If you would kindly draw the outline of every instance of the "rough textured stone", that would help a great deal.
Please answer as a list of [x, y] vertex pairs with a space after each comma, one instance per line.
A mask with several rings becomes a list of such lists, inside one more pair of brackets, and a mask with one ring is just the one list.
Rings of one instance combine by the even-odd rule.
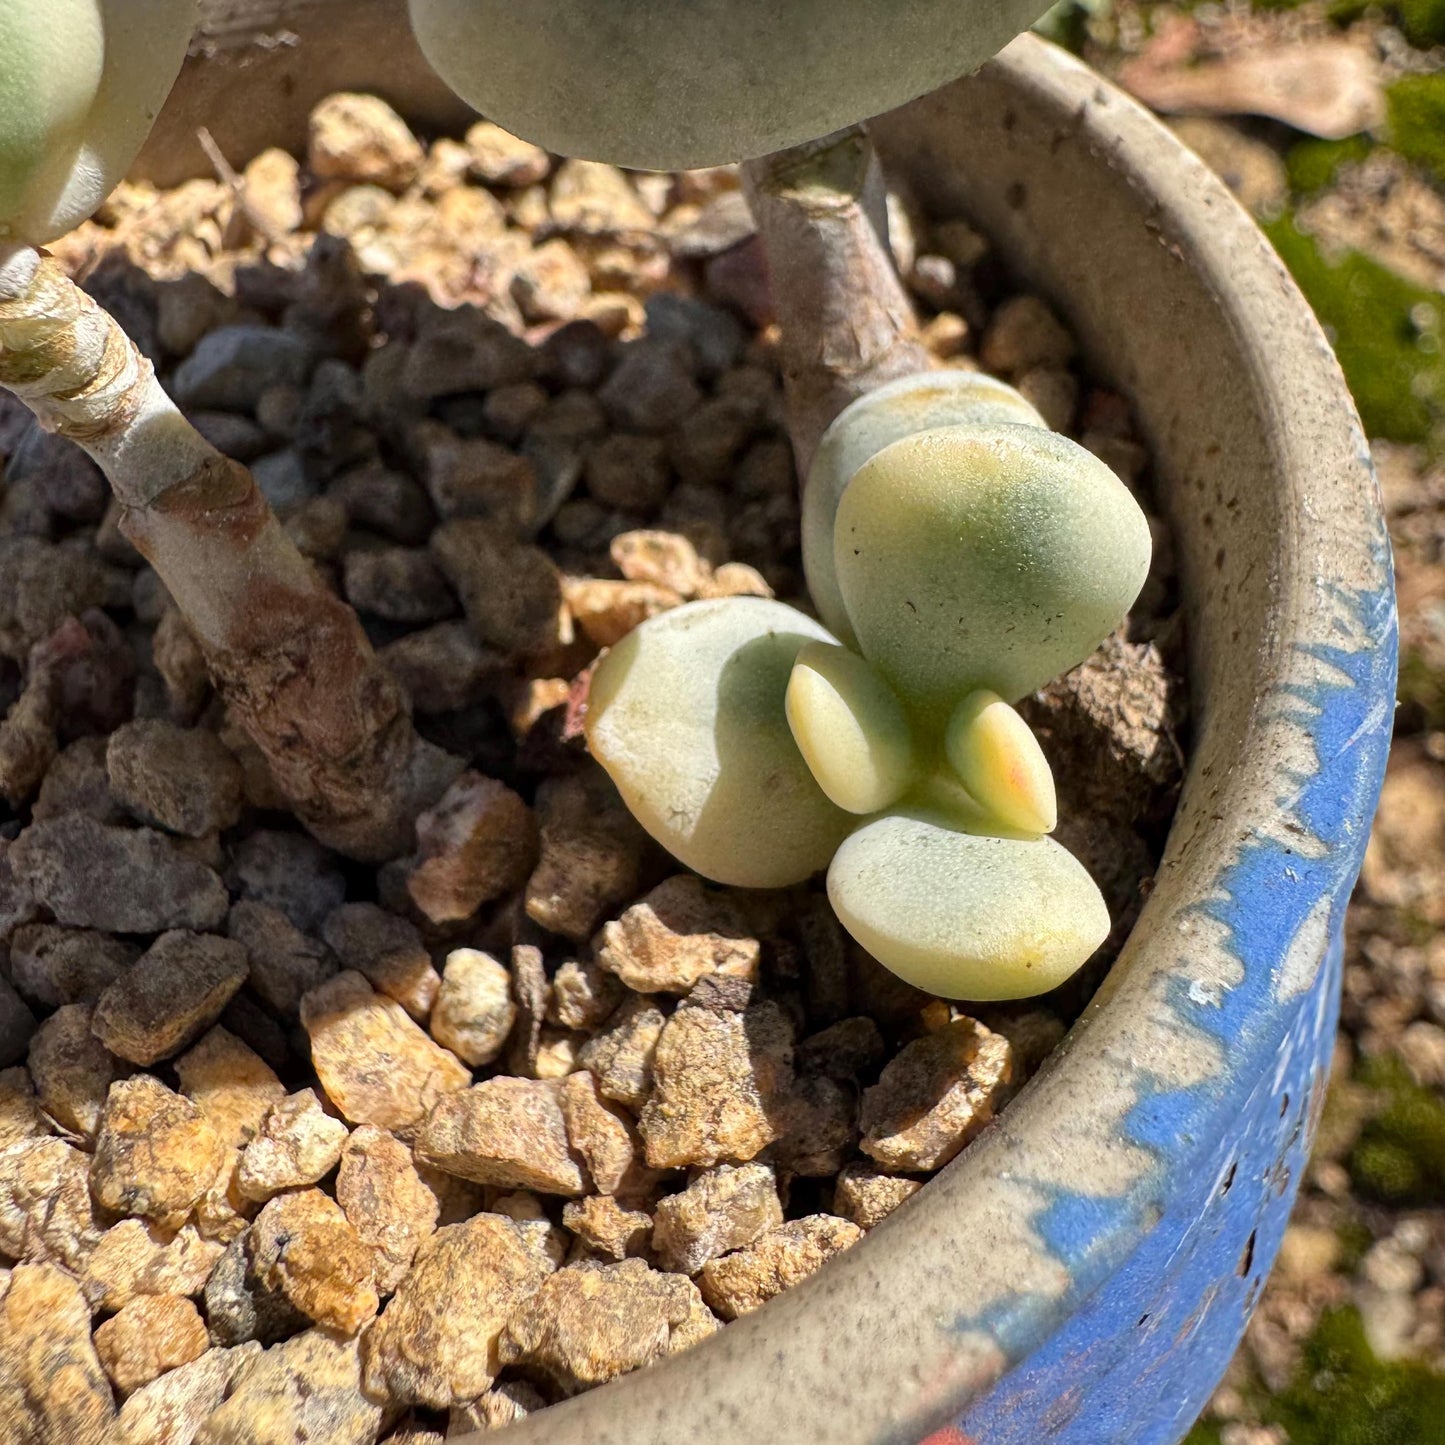
[[611, 647], [646, 620], [680, 604], [683, 599], [676, 593], [649, 583], [587, 578], [566, 580], [564, 594], [573, 619], [586, 637], [598, 647]]
[[110, 789], [114, 799], [142, 822], [189, 837], [199, 837], [234, 826], [240, 815], [242, 788], [241, 766], [213, 732], [202, 728], [182, 728], [161, 719], [141, 719], [125, 724], [110, 735], [106, 756]]
[[646, 1189], [648, 1172], [640, 1168], [642, 1147], [631, 1121], [617, 1105], [606, 1101], [601, 1097], [595, 1077], [589, 1070], [568, 1074], [561, 1082], [560, 1097], [569, 1140], [573, 1150], [584, 1161], [595, 1188], [600, 1194], [637, 1194]]
[[32, 818], [36, 821], [59, 817], [69, 813], [84, 814], [103, 824], [117, 824], [126, 820], [124, 811], [111, 795], [105, 760], [107, 740], [103, 737], [82, 737], [64, 748], [50, 766], [32, 807]]
[[478, 1183], [537, 1190], [544, 1193], [579, 1195], [586, 1191], [581, 1167], [570, 1146], [557, 1085], [551, 1081], [521, 1079], [501, 1076], [442, 1098], [419, 1131], [416, 1148], [419, 1161]]
[[693, 1282], [680, 1275], [656, 1273], [643, 1260], [631, 1259], [616, 1264], [571, 1266], [552, 1275], [513, 1315], [501, 1337], [500, 1359], [541, 1373], [567, 1393], [579, 1392], [691, 1346], [719, 1329]]
[[414, 903], [433, 923], [467, 920], [484, 904], [522, 886], [537, 859], [537, 828], [531, 810], [515, 792], [498, 782], [471, 771], [459, 777], [436, 806], [417, 819], [418, 850], [407, 877], [407, 890]]
[[20, 1141], [45, 1135], [51, 1131], [41, 1112], [32, 1078], [25, 1067], [17, 1066], [0, 1071], [0, 1151]]
[[869, 1163], [855, 1162], [845, 1166], [838, 1174], [834, 1187], [833, 1212], [868, 1231], [922, 1187], [922, 1181], [885, 1173]]
[[749, 1161], [783, 1132], [782, 1104], [792, 1081], [792, 1028], [781, 1008], [767, 1000], [740, 1011], [708, 1008], [689, 1001], [679, 1007], [661, 1032], [654, 1057], [654, 1088], [638, 1120], [649, 1164], [657, 1168]]
[[544, 180], [550, 172], [552, 161], [544, 149], [513, 135], [491, 121], [479, 121], [466, 132], [465, 143], [472, 174], [486, 183], [509, 186], [528, 186]]
[[17, 928], [11, 940], [10, 960], [14, 984], [21, 993], [47, 1009], [75, 1003], [93, 1003], [110, 983], [139, 958], [142, 950], [131, 944], [91, 930], [69, 929], [47, 924], [32, 924]]
[[345, 904], [328, 915], [322, 927], [322, 936], [343, 967], [361, 972], [376, 990], [399, 1002], [413, 1018], [423, 1022], [431, 1011], [441, 980], [414, 924], [371, 903]]
[[208, 1332], [193, 1302], [177, 1295], [156, 1295], [135, 1299], [97, 1328], [94, 1335], [95, 1350], [107, 1375], [124, 1398], [170, 1370], [198, 1359], [209, 1348]]
[[783, 1224], [744, 1249], [711, 1261], [703, 1267], [701, 1285], [703, 1296], [713, 1310], [728, 1321], [753, 1311], [812, 1274], [832, 1257], [861, 1239], [864, 1232], [852, 1222], [822, 1213]]
[[246, 836], [237, 846], [225, 875], [227, 884], [243, 898], [279, 909], [299, 929], [310, 934], [318, 931], [325, 917], [345, 900], [345, 881], [334, 855], [312, 839], [299, 833], [259, 830]]
[[97, 1202], [116, 1213], [139, 1215], [179, 1225], [212, 1183], [225, 1157], [225, 1145], [196, 1104], [165, 1087], [157, 1078], [142, 1074], [112, 1083], [104, 1108], [91, 1167], [91, 1186]]
[[362, 1391], [358, 1342], [339, 1338], [325, 1330], [313, 1329], [272, 1347], [238, 1373], [231, 1395], [208, 1417], [195, 1438], [194, 1445], [298, 1445], [368, 1445], [380, 1431], [384, 1408]]
[[193, 1220], [198, 1231], [206, 1239], [224, 1246], [244, 1231], [249, 1220], [256, 1211], [256, 1205], [242, 1194], [239, 1183], [240, 1150], [231, 1147], [211, 1184], [193, 1211]]
[[707, 581], [708, 569], [690, 540], [677, 533], [658, 530], [636, 530], [614, 536], [609, 545], [609, 554], [624, 578], [661, 587], [685, 597], [696, 595]]
[[374, 992], [362, 975], [347, 970], [303, 996], [300, 1015], [311, 1041], [312, 1059], [323, 1089], [352, 1125], [370, 1123], [397, 1132], [414, 1127], [442, 1096], [468, 1086], [472, 1075], [454, 1055], [435, 1044], [394, 1001]]
[[1041, 298], [1025, 295], [1008, 298], [994, 312], [981, 344], [980, 359], [987, 370], [1007, 375], [1017, 375], [1039, 366], [1062, 366], [1071, 359], [1075, 350], [1074, 339]]
[[629, 995], [600, 1031], [582, 1049], [578, 1061], [596, 1076], [601, 1094], [634, 1110], [640, 1110], [652, 1093], [655, 1052], [667, 1018], [662, 1011], [640, 995]]
[[319, 178], [378, 185], [400, 193], [416, 178], [425, 157], [422, 147], [400, 116], [380, 98], [367, 95], [344, 93], [328, 96], [314, 108], [310, 117], [307, 159], [311, 172]]
[[761, 945], [751, 935], [740, 909], [726, 895], [708, 889], [695, 875], [684, 874], [668, 879], [627, 910], [619, 920], [604, 925], [598, 941], [597, 962], [639, 993], [663, 992], [684, 995], [702, 978], [712, 974], [755, 980], [761, 959]]
[[96, 1220], [89, 1185], [90, 1158], [65, 1141], [57, 1137], [39, 1136], [20, 1140], [0, 1151], [0, 1255], [32, 1262], [55, 1262], [74, 1274], [81, 1273], [101, 1237], [102, 1228]]
[[491, 1386], [501, 1365], [497, 1351], [501, 1331], [523, 1301], [551, 1274], [551, 1263], [529, 1246], [521, 1226], [497, 1214], [480, 1214], [466, 1222], [442, 1228], [419, 1248], [414, 1265], [379, 1319], [364, 1335], [365, 1377], [369, 1390], [394, 1401], [442, 1409], [474, 1399]]
[[0, 536], [0, 654], [24, 662], [31, 648], [52, 634], [69, 616], [79, 616], [90, 608], [104, 605], [109, 598], [114, 574], [93, 554], [76, 547], [54, 545], [36, 536]]
[[971, 1019], [962, 1018], [904, 1047], [884, 1069], [878, 1083], [864, 1092], [861, 1117], [863, 1136], [860, 1148], [886, 1170], [906, 1172], [936, 1170], [956, 1155], [992, 1118], [1012, 1077], [1012, 1054], [1007, 1040]]
[[750, 1163], [736, 1168], [724, 1165], [702, 1172], [681, 1192], [661, 1198], [655, 1206], [654, 1250], [661, 1268], [688, 1275], [697, 1274], [708, 1261], [748, 1245], [784, 1221], [774, 1168], [768, 1164]]
[[7, 980], [0, 974], [0, 1067], [9, 1067], [25, 1056], [36, 1028], [35, 1017]]
[[115, 1411], [113, 1396], [90, 1337], [90, 1311], [77, 1284], [59, 1269], [49, 1265], [19, 1265], [12, 1271], [9, 1288], [0, 1299], [0, 1422], [7, 1440], [19, 1445], [104, 1445]]
[[182, 1092], [198, 1106], [224, 1143], [234, 1148], [244, 1147], [255, 1137], [269, 1109], [285, 1096], [285, 1088], [270, 1067], [248, 1046], [224, 1028], [215, 1026], [202, 1036], [194, 1046], [176, 1060], [175, 1067]]
[[822, 1074], [841, 1081], [852, 1080], [877, 1068], [883, 1061], [886, 1051], [885, 1042], [877, 1025], [871, 1018], [855, 1017], [841, 1020], [799, 1042], [796, 1053], [796, 1062], [800, 1072]]
[[31, 824], [8, 850], [7, 857], [18, 883], [62, 925], [123, 933], [154, 933], [169, 929], [208, 929], [217, 927], [225, 917], [228, 903], [225, 888], [214, 871], [191, 857], [167, 835], [152, 830], [108, 827], [88, 817], [72, 814]]
[[456, 614], [456, 601], [434, 560], [425, 549], [396, 546], [374, 546], [346, 551], [343, 560], [343, 590], [347, 600], [356, 610], [394, 622], [413, 624], [439, 621]]
[[515, 1022], [517, 1011], [511, 997], [511, 977], [506, 968], [489, 955], [472, 949], [456, 949], [448, 955], [430, 1026], [433, 1038], [474, 1068], [492, 1062], [500, 1055]]
[[447, 1439], [477, 1431], [499, 1430], [547, 1408], [548, 1402], [536, 1387], [525, 1381], [511, 1380], [501, 1382], [471, 1402], [454, 1406], [449, 1413]]
[[499, 655], [478, 643], [465, 623], [446, 622], [409, 634], [382, 648], [378, 655], [407, 693], [415, 713], [424, 716], [444, 714], [465, 708], [479, 701], [504, 668]]
[[549, 654], [562, 639], [563, 609], [560, 575], [553, 561], [541, 549], [519, 542], [502, 528], [482, 518], [457, 518], [436, 529], [430, 540], [431, 552], [459, 597], [478, 640], [510, 657], [525, 658]]
[[590, 960], [566, 960], [557, 969], [551, 981], [551, 991], [546, 1014], [549, 1021], [564, 1028], [591, 1033], [604, 1023], [622, 1001], [625, 991], [619, 980]]
[[202, 1238], [194, 1227], [187, 1225], [175, 1232], [148, 1221], [126, 1218], [106, 1231], [96, 1244], [85, 1265], [82, 1284], [88, 1296], [104, 1309], [119, 1310], [138, 1298], [161, 1294], [188, 1296], [201, 1292], [224, 1250], [220, 1244]]
[[832, 1177], [853, 1153], [857, 1137], [858, 1097], [852, 1082], [841, 1082], [823, 1074], [799, 1074], [780, 1109], [785, 1130], [775, 1144], [772, 1156], [779, 1169], [790, 1176], [811, 1178]]
[[263, 1286], [280, 1292], [313, 1321], [345, 1334], [354, 1334], [378, 1312], [379, 1300], [372, 1273], [373, 1251], [361, 1239], [336, 1202], [316, 1188], [281, 1194], [266, 1204], [250, 1228], [250, 1246], [254, 1273]]
[[28, 1065], [41, 1106], [60, 1129], [89, 1143], [95, 1140], [110, 1085], [122, 1068], [119, 1061], [91, 1033], [92, 1008], [88, 1005], [67, 1005], [57, 1010], [37, 1030], [30, 1042]]
[[600, 768], [589, 768], [580, 774], [545, 779], [538, 789], [536, 807], [540, 830], [540, 859], [526, 886], [526, 911], [531, 919], [550, 931], [578, 941], [589, 938], [601, 920], [619, 904], [636, 895], [647, 839]]
[[343, 1148], [336, 1183], [336, 1198], [361, 1239], [375, 1250], [374, 1276], [380, 1295], [391, 1294], [406, 1275], [421, 1244], [436, 1231], [440, 1201], [421, 1179], [408, 1148], [385, 1131], [366, 1124], [354, 1131]]
[[537, 1065], [540, 1054], [542, 1024], [550, 997], [550, 986], [540, 948], [527, 944], [514, 945], [511, 954], [511, 975], [513, 996], [517, 1011], [507, 1063], [508, 1072], [528, 1077], [537, 1077]]
[[314, 1090], [306, 1088], [281, 1098], [269, 1109], [241, 1156], [238, 1174], [238, 1186], [243, 1198], [264, 1202], [280, 1192], [317, 1183], [337, 1164], [348, 1134], [345, 1124], [324, 1112]]
[[568, 1201], [563, 1210], [563, 1224], [585, 1248], [615, 1260], [645, 1255], [648, 1251], [654, 1224], [653, 1216], [642, 1209], [630, 1209], [610, 1195], [592, 1195], [580, 1200]]
[[306, 1328], [307, 1318], [280, 1290], [267, 1287], [257, 1276], [253, 1264], [249, 1229], [228, 1245], [204, 1283], [204, 1301], [211, 1337], [220, 1346], [236, 1346], [252, 1341], [269, 1346]]
[[250, 967], [248, 986], [274, 1012], [287, 1020], [297, 1015], [302, 995], [333, 977], [339, 968], [334, 958], [321, 942], [304, 934], [281, 910], [262, 903], [244, 900], [233, 905], [227, 921], [228, 935], [245, 948]]
[[248, 1364], [260, 1356], [262, 1347], [254, 1342], [232, 1349], [212, 1349], [195, 1361], [164, 1374], [129, 1397], [122, 1406], [106, 1445], [192, 1445], [204, 1422], [221, 1405], [233, 1383]]
[[178, 930], [164, 933], [142, 957], [107, 988], [96, 1004], [93, 1031], [112, 1053], [135, 1064], [149, 1065], [174, 1055], [216, 1020], [249, 975], [246, 949], [232, 940]]

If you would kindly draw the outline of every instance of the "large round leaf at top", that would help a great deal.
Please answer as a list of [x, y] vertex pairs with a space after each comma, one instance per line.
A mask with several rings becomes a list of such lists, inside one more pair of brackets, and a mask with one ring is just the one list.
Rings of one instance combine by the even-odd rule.
[[985, 687], [1012, 703], [1078, 664], [1123, 619], [1146, 578], [1152, 545], [1147, 520], [1127, 489], [1103, 462], [1065, 437], [1028, 425], [944, 428], [905, 438], [883, 449], [857, 471], [840, 497], [834, 532], [834, 557], [840, 593], [861, 651], [926, 723], [942, 727], [951, 711], [968, 693]]
[[1076, 971], [1106, 938], [1111, 924], [1103, 897], [1083, 866], [1054, 839], [975, 834], [947, 820], [918, 812], [883, 815], [860, 828], [841, 845], [828, 873], [828, 894], [841, 923], [868, 952], [909, 983], [944, 998], [991, 1001], [1032, 997], [1056, 987]]
[[633, 630], [602, 659], [591, 680], [586, 728], [590, 750], [611, 776], [630, 810], [654, 838], [690, 868], [715, 881], [739, 886], [774, 887], [798, 883], [825, 867], [855, 819], [830, 802], [813, 777], [791, 734], [784, 705], [798, 651], [809, 641], [834, 641], [822, 627], [791, 607], [764, 599], [735, 597], [693, 603], [660, 614]]
[[183, 62], [197, 16], [197, 0], [0, 0], [0, 236], [39, 245], [55, 239], [89, 216], [123, 176], [145, 140]]
[[863, 394], [840, 413], [823, 434], [809, 469], [802, 505], [801, 536], [803, 563], [810, 594], [821, 619], [847, 646], [856, 643], [836, 579], [833, 539], [836, 515], [843, 492], [858, 468], [884, 448], [910, 435], [941, 427], [969, 425], [1023, 424], [1046, 428], [1047, 424], [1027, 400], [1013, 388], [983, 372], [946, 368], [906, 375]]
[[903, 103], [975, 68], [1048, 8], [1038, 0], [410, 0], [414, 30], [429, 61], [458, 94], [500, 125], [553, 151], [647, 169], [682, 169], [742, 160], [810, 140]]

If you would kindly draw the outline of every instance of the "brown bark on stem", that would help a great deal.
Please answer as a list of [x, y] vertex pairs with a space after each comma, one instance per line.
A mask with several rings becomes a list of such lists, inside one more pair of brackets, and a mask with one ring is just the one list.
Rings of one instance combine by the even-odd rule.
[[808, 144], [744, 164], [746, 190], [766, 250], [781, 333], [781, 358], [799, 474], [804, 480], [823, 430], [852, 400], [897, 377], [931, 369], [933, 361], [917, 337], [916, 317], [888, 248], [882, 176], [874, 150], [862, 128], [855, 126]]
[[155, 568], [194, 633], [230, 711], [267, 758], [276, 782], [302, 821], [325, 843], [351, 856], [379, 862], [411, 847], [416, 813], [436, 799], [454, 774], [453, 761], [416, 737], [400, 686], [376, 658], [353, 611], [330, 591], [283, 531], [248, 470], [218, 453], [194, 430], [161, 390], [151, 368], [113, 319], [72, 283], [51, 258], [25, 247], [0, 248], [0, 383], [21, 396], [45, 426], [80, 443], [102, 467], [123, 507], [121, 529]]

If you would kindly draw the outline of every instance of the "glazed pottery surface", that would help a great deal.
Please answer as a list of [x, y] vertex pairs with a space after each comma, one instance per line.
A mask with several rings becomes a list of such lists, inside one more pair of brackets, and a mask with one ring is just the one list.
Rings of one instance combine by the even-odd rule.
[[[995, 1126], [895, 1215], [811, 1280], [692, 1351], [534, 1417], [501, 1438], [550, 1445], [821, 1445], [910, 1445], [937, 1430], [934, 1445], [1171, 1445], [1185, 1434], [1224, 1369], [1275, 1258], [1319, 1112], [1336, 1016], [1344, 907], [1361, 862], [1390, 738], [1395, 676], [1395, 622], [1388, 544], [1364, 438], [1327, 342], [1266, 241], [1220, 183], [1163, 126], [1069, 55], [1026, 36], [975, 75], [877, 121], [873, 132], [887, 164], [932, 212], [962, 212], [988, 233], [1010, 265], [1069, 318], [1095, 371], [1130, 397], [1155, 453], [1160, 504], [1174, 528], [1186, 603], [1194, 719], [1187, 783], [1153, 890], [1126, 948], [1084, 1018]], [[309, 104], [335, 87], [375, 87], [414, 119], [451, 122], [457, 110], [402, 39], [405, 7], [394, 0], [227, 0], [210, 6], [216, 43], [195, 56], [143, 164], [167, 180], [202, 166], [185, 147], [201, 114], [235, 164], [266, 143], [298, 141]]]

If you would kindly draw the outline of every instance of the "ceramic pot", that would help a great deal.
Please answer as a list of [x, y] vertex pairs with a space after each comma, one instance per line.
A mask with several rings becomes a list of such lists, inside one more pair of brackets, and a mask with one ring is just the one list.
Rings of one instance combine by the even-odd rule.
[[[536, 1416], [503, 1436], [519, 1445], [756, 1445], [911, 1445], [934, 1432], [933, 1445], [1166, 1445], [1183, 1437], [1225, 1368], [1277, 1252], [1322, 1102], [1337, 1010], [1343, 921], [1381, 783], [1393, 712], [1396, 636], [1388, 541], [1365, 441], [1327, 341], [1267, 242], [1213, 174], [1142, 109], [1067, 54], [1026, 36], [978, 73], [878, 120], [873, 130], [885, 160], [930, 209], [969, 215], [1021, 277], [1068, 317], [1095, 371], [1130, 398], [1155, 454], [1160, 502], [1179, 548], [1196, 722], [1186, 783], [1156, 882], [1128, 944], [1087, 1013], [997, 1124], [877, 1230], [810, 1280], [691, 1352]], [[217, 43], [194, 58], [143, 164], [165, 180], [202, 166], [188, 139], [201, 114], [236, 164], [267, 143], [297, 141], [310, 103], [333, 88], [374, 86], [412, 117], [448, 122], [456, 110], [406, 41], [399, 0], [228, 0], [211, 8]]]

